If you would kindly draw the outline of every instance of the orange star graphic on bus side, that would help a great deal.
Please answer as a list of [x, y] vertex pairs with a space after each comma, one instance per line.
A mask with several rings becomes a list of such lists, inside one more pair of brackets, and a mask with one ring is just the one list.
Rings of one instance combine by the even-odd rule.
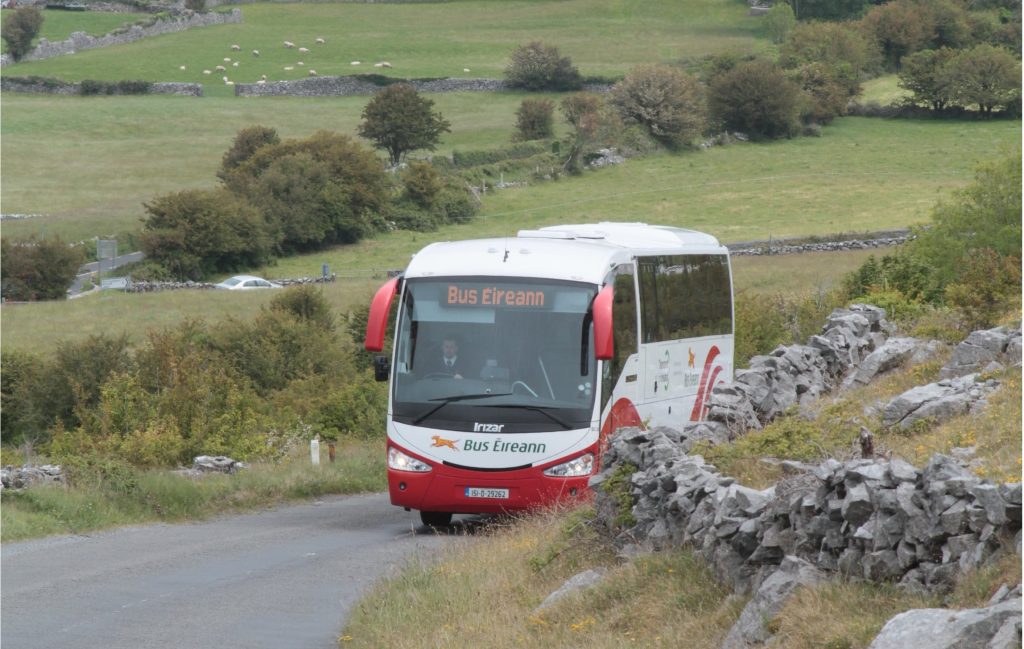
[[454, 451], [459, 451], [455, 444], [459, 440], [451, 440], [443, 438], [435, 434], [432, 438], [433, 442], [432, 447], [438, 448], [443, 447], [447, 447]]
[[688, 365], [691, 369], [695, 367], [695, 355], [692, 348], [688, 348]]

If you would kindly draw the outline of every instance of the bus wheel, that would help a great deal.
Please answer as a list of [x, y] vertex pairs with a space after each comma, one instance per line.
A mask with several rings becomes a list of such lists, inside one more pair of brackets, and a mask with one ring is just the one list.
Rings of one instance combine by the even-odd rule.
[[429, 527], [445, 527], [451, 524], [453, 514], [449, 512], [421, 511], [420, 514], [421, 520], [423, 524]]

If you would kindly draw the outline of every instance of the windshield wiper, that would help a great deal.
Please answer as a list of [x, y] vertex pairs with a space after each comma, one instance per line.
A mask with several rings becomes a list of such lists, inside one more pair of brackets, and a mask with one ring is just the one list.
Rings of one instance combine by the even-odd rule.
[[450, 403], [459, 401], [480, 399], [490, 397], [509, 396], [513, 393], [484, 393], [464, 395], [457, 395], [432, 399], [429, 401], [441, 401], [436, 405], [411, 423], [416, 426], [445, 406]]
[[496, 404], [489, 407], [500, 408], [513, 408], [534, 411], [543, 414], [556, 423], [562, 426], [565, 430], [569, 430], [573, 428], [573, 426], [560, 417], [550, 412], [550, 409], [538, 406], [530, 406], [518, 404]]

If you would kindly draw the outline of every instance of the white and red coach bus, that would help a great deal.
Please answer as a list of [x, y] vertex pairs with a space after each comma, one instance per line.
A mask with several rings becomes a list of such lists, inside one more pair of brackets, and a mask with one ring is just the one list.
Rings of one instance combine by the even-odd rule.
[[[376, 358], [377, 380], [390, 380], [387, 426], [388, 483], [392, 504], [419, 511], [425, 525], [447, 525], [453, 513], [489, 513], [525, 509], [585, 494], [588, 478], [598, 470], [607, 436], [619, 426], [679, 425], [704, 418], [706, 401], [714, 385], [733, 378], [733, 294], [728, 250], [712, 236], [688, 230], [635, 223], [602, 223], [548, 227], [506, 238], [434, 243], [415, 255], [402, 275], [388, 281], [373, 298], [364, 347], [381, 352], [393, 300], [399, 297], [392, 356]], [[443, 371], [444, 347], [457, 348], [458, 372]]]

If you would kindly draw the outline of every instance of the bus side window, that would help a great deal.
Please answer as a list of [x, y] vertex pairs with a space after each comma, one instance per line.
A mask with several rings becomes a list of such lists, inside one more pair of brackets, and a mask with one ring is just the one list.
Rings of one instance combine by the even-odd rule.
[[605, 364], [602, 379], [602, 408], [607, 403], [629, 356], [636, 353], [638, 349], [637, 328], [637, 306], [633, 272], [617, 271], [614, 282], [613, 327], [615, 354], [613, 359]]

